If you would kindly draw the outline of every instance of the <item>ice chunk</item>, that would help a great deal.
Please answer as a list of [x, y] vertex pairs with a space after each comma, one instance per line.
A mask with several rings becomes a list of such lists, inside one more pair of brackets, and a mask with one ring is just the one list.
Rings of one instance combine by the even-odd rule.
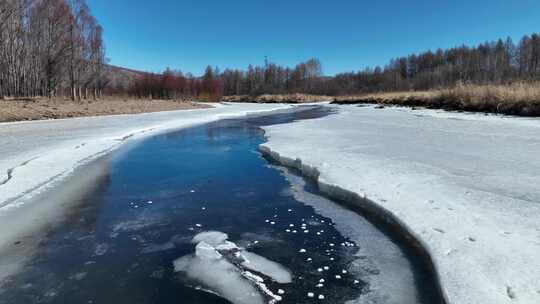
[[235, 266], [220, 255], [213, 247], [206, 243], [202, 242], [197, 246], [195, 255], [183, 257], [174, 261], [174, 267], [176, 272], [183, 272], [190, 278], [200, 282], [224, 298], [235, 304], [264, 304], [263, 298], [253, 285], [247, 282]]
[[251, 281], [262, 291], [268, 296], [273, 299], [269, 303], [271, 304], [282, 300], [282, 296], [276, 295], [264, 284], [264, 280], [260, 277], [248, 271], [245, 271], [242, 273], [244, 277]]
[[246, 259], [242, 264], [242, 266], [261, 273], [271, 278], [277, 282], [283, 284], [292, 283], [292, 275], [286, 268], [279, 264], [269, 260], [264, 257], [258, 255], [250, 252], [244, 251], [241, 255]]
[[[242, 268], [244, 267], [271, 278], [278, 283], [285, 284], [292, 282], [292, 276], [288, 270], [281, 265], [256, 254], [248, 252], [228, 240], [227, 234], [216, 231], [198, 233], [191, 241], [196, 244], [194, 255], [185, 256], [174, 261], [175, 272], [183, 272], [190, 278], [203, 284], [217, 294], [235, 304], [264, 304], [264, 297], [260, 292], [273, 299], [271, 303], [282, 300], [281, 296], [274, 294], [266, 285], [263, 278]], [[236, 260], [228, 261], [232, 259], [242, 259], [241, 265], [237, 265]]]
[[239, 249], [237, 245], [235, 243], [228, 241], [226, 241], [216, 246], [216, 249], [219, 250], [228, 251], [236, 249]]
[[198, 234], [193, 238], [192, 242], [195, 243], [205, 242], [210, 245], [215, 247], [224, 242], [228, 239], [228, 235], [222, 232], [212, 231], [206, 231], [208, 232], [203, 232]]
[[196, 252], [195, 254], [199, 259], [204, 260], [218, 260], [222, 258], [222, 256], [215, 248], [208, 244], [203, 241], [196, 245]]

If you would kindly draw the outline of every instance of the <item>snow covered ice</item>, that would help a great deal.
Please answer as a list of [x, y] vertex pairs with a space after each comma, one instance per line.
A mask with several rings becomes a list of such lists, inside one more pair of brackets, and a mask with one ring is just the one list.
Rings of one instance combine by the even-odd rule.
[[440, 278], [443, 291], [449, 303], [540, 303], [540, 151], [540, 120], [535, 119], [400, 108], [377, 109], [372, 106], [338, 106], [339, 114], [317, 119], [264, 127], [268, 140], [260, 149], [285, 165], [296, 166], [309, 176], [317, 177], [321, 191], [340, 197], [351, 192], [368, 199], [370, 205], [390, 215], [421, 242], [432, 257]]

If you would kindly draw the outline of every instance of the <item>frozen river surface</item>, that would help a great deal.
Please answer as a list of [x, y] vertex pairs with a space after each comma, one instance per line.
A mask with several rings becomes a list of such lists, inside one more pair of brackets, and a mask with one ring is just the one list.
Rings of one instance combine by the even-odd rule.
[[41, 194], [38, 198], [43, 201], [57, 201], [67, 208], [65, 214], [33, 237], [23, 236], [13, 242], [0, 258], [0, 264], [10, 255], [28, 255], [21, 268], [3, 281], [0, 290], [0, 303], [251, 303], [311, 303], [324, 301], [328, 303], [440, 303], [433, 277], [418, 256], [405, 245], [393, 239], [385, 229], [319, 195], [317, 187], [291, 172], [271, 166], [257, 151], [264, 138], [261, 126], [283, 123], [327, 115], [326, 110], [316, 109], [248, 119], [225, 120], [156, 136], [124, 146], [118, 150], [78, 169], [61, 186], [62, 190]]

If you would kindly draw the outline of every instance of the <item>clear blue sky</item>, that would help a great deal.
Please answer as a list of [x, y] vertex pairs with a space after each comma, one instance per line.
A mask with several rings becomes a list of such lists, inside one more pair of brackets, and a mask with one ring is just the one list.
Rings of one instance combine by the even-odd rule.
[[484, 41], [511, 36], [516, 42], [522, 35], [540, 31], [540, 1], [536, 0], [376, 0], [133, 0], [87, 0], [94, 14], [105, 29], [107, 52], [112, 64], [143, 70], [157, 72], [169, 67], [199, 75], [208, 64], [222, 68], [246, 68], [248, 64], [262, 64], [266, 55], [274, 62], [285, 65], [292, 65], [312, 57], [321, 58], [325, 74], [330, 75], [340, 72], [358, 70], [367, 66], [382, 65], [395, 57], [429, 49], [443, 48], [464, 44], [476, 44]]

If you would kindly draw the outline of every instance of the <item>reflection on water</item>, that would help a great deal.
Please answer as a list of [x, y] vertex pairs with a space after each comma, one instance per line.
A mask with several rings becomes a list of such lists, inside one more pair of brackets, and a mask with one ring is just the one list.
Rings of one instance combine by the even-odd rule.
[[[256, 151], [264, 139], [262, 130], [256, 126], [289, 122], [295, 119], [307, 119], [329, 114], [325, 109], [315, 108], [311, 110], [240, 120], [226, 120], [198, 127], [153, 137], [133, 147], [128, 147], [100, 161], [108, 164], [106, 172], [92, 190], [83, 196], [73, 196], [79, 202], [66, 221], [50, 230], [32, 259], [21, 272], [11, 278], [0, 291], [0, 303], [218, 303], [241, 302], [238, 295], [247, 292], [266, 302], [279, 300], [283, 303], [310, 303], [324, 299], [327, 303], [343, 303], [366, 296], [375, 291], [369, 276], [391, 277], [394, 273], [381, 273], [373, 256], [357, 256], [367, 244], [360, 244], [348, 234], [339, 232], [332, 218], [319, 214], [308, 202], [298, 199], [298, 191], [305, 191], [316, 198], [317, 190], [312, 186], [294, 191], [282, 172], [271, 167]], [[402, 282], [411, 288], [410, 296], [397, 303], [434, 303], [433, 289], [428, 281], [419, 293], [413, 282]], [[212, 245], [212, 239], [192, 240], [195, 236], [207, 231], [223, 232], [227, 237]], [[413, 271], [403, 255], [382, 255], [406, 268], [413, 281]], [[375, 228], [363, 219], [354, 224], [371, 236]], [[380, 250], [400, 250], [381, 232], [377, 236], [389, 245]], [[292, 280], [279, 280], [287, 274], [291, 275]]]

